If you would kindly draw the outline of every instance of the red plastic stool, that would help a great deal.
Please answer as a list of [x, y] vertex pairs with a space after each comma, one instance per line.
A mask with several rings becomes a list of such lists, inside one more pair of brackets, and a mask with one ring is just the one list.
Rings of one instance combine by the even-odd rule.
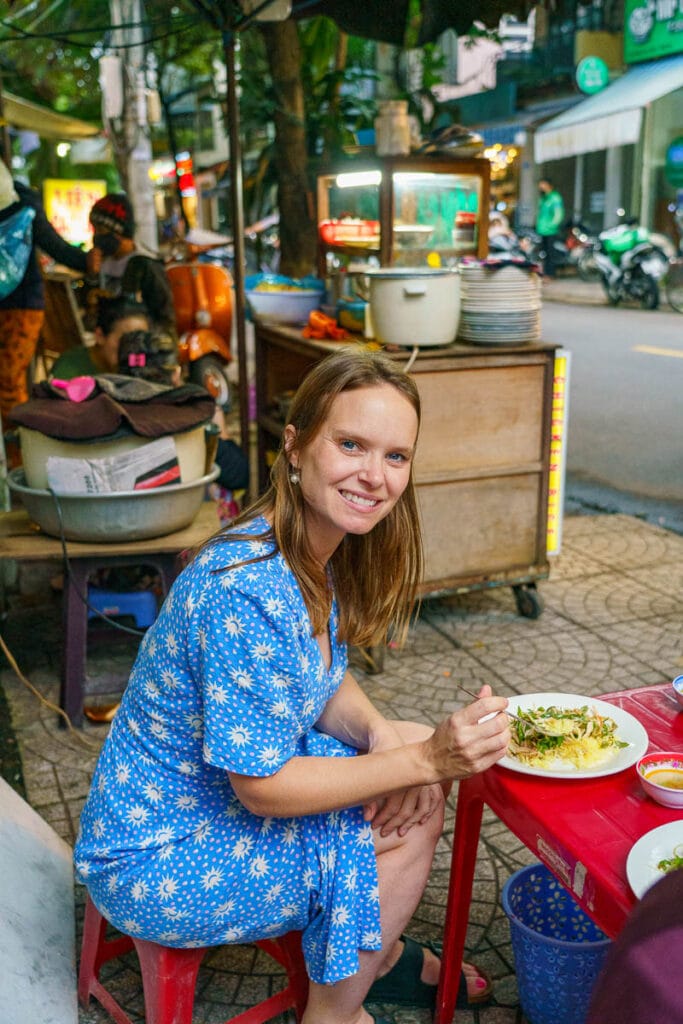
[[[109, 940], [105, 938], [107, 923], [88, 895], [86, 903], [78, 983], [78, 1000], [85, 1009], [93, 996], [118, 1024], [131, 1024], [130, 1019], [119, 1004], [99, 981], [99, 973], [103, 964], [135, 947], [141, 967], [144, 995], [146, 1024], [191, 1024], [197, 975], [202, 959], [211, 947], [192, 949], [176, 949], [125, 935]], [[229, 1019], [225, 1024], [263, 1024], [287, 1009], [294, 1008], [298, 1021], [303, 1016], [308, 992], [308, 979], [301, 949], [301, 933], [293, 931], [281, 937], [259, 941], [255, 943], [285, 968], [289, 982], [284, 989], [253, 1007]]]

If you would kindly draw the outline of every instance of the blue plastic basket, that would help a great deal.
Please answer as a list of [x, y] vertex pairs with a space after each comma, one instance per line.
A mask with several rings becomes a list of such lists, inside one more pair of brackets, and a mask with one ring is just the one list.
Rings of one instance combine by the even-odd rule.
[[502, 890], [502, 906], [509, 920], [520, 1005], [529, 1024], [584, 1024], [593, 987], [611, 942], [582, 910], [567, 891], [544, 865], [536, 864], [520, 869], [508, 879]]

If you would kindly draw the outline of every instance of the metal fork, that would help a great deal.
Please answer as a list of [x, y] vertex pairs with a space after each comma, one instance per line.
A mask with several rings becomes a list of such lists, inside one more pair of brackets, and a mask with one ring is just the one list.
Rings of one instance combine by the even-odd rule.
[[[535, 723], [520, 717], [509, 710], [505, 709], [504, 713], [510, 718], [535, 731], [542, 735], [554, 738], [558, 738], [559, 734]], [[479, 699], [478, 695], [469, 690], [461, 684], [458, 684], [459, 688], [467, 694], [475, 699]]]

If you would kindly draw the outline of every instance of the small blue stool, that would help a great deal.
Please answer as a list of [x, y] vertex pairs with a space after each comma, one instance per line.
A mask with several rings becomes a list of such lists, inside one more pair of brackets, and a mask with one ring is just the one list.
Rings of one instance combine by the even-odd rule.
[[153, 624], [157, 615], [157, 600], [155, 595], [149, 591], [115, 592], [91, 586], [88, 589], [88, 604], [93, 607], [88, 608], [88, 619], [96, 618], [96, 610], [110, 617], [128, 615], [133, 617], [138, 628], [146, 628]]

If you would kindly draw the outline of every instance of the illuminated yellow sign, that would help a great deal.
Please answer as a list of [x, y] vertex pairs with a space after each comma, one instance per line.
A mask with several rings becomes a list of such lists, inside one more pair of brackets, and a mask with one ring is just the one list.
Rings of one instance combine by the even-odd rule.
[[565, 350], [558, 350], [555, 354], [550, 442], [548, 493], [547, 540], [547, 555], [559, 555], [561, 546], [563, 505], [564, 500], [569, 386], [570, 353]]
[[43, 199], [47, 217], [55, 229], [64, 239], [73, 244], [90, 244], [92, 237], [92, 230], [89, 224], [89, 212], [94, 203], [105, 195], [107, 190], [104, 180], [46, 179], [43, 184]]

